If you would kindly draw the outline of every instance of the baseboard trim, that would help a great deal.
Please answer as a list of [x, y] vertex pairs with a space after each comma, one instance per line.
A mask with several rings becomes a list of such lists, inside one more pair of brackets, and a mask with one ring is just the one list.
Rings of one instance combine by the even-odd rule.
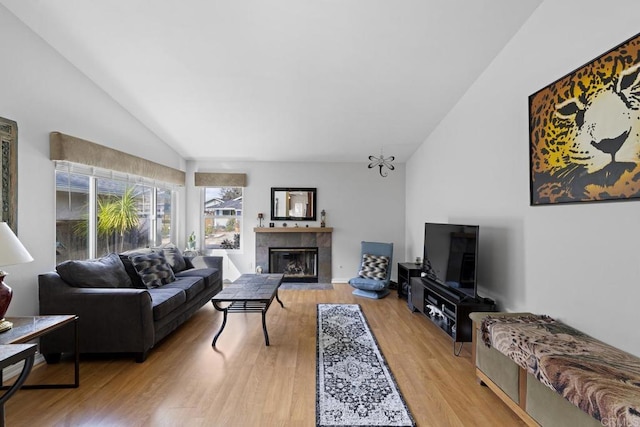
[[[2, 376], [4, 381], [10, 380], [19, 375], [22, 371], [23, 366], [25, 362], [21, 362], [10, 366], [2, 371]], [[33, 369], [38, 365], [45, 362], [44, 358], [41, 353], [37, 353], [34, 359], [34, 364]]]

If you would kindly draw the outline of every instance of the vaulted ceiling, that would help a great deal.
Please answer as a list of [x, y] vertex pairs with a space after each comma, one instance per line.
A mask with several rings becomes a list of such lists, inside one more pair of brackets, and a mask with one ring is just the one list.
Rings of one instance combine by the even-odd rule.
[[10, 11], [165, 142], [187, 159], [368, 162], [367, 155], [395, 155], [398, 162], [406, 162], [543, 0], [95, 0], [0, 0]]

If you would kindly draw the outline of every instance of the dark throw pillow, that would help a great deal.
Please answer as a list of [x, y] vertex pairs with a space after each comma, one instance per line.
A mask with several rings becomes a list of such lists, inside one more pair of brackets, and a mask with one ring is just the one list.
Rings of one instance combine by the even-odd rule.
[[183, 256], [179, 248], [172, 243], [168, 243], [164, 245], [153, 249], [158, 252], [162, 252], [166, 259], [166, 261], [171, 267], [174, 273], [178, 273], [187, 269], [187, 265]]
[[65, 261], [56, 266], [56, 270], [62, 279], [70, 285], [74, 287], [109, 288], [128, 288], [132, 287], [132, 283], [128, 275], [122, 262], [117, 254], [113, 253], [101, 258], [92, 260], [73, 260]]
[[148, 248], [142, 248], [140, 249], [135, 249], [120, 253], [119, 256], [122, 262], [134, 288], [147, 289], [145, 285], [138, 274], [131, 261], [131, 257], [138, 255], [144, 254], [148, 254], [154, 252]]
[[367, 254], [363, 254], [362, 264], [359, 272], [359, 276], [365, 278], [380, 280], [386, 279], [388, 265], [389, 263], [389, 257], [385, 256], [380, 256]]
[[140, 277], [144, 285], [148, 288], [152, 288], [159, 287], [168, 283], [175, 281], [175, 277], [173, 272], [162, 253], [156, 252], [152, 252], [147, 254], [131, 255], [130, 259], [137, 273]]

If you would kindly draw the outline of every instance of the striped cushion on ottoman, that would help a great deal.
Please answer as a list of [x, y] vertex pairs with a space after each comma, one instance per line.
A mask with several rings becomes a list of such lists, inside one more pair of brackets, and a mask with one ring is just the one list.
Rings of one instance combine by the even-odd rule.
[[387, 272], [389, 261], [389, 257], [383, 256], [379, 256], [367, 254], [363, 254], [362, 264], [359, 272], [359, 276], [365, 278], [380, 280], [386, 279]]

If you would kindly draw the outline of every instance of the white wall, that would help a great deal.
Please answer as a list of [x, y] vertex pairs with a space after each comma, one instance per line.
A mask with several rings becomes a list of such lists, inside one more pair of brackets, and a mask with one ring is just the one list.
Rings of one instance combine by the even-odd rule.
[[[260, 211], [265, 214], [264, 226], [270, 223], [270, 187], [317, 187], [317, 222], [309, 222], [310, 226], [320, 226], [319, 212], [323, 209], [327, 211], [327, 227], [333, 227], [332, 244], [332, 276], [334, 282], [345, 281], [356, 275], [359, 264], [360, 244], [362, 240], [394, 242], [394, 263], [404, 261], [404, 244], [405, 164], [395, 164], [396, 169], [385, 178], [381, 177], [376, 170], [368, 169], [366, 163], [298, 163], [189, 161], [187, 165], [187, 201], [188, 209], [186, 225], [187, 234], [194, 230], [198, 234], [201, 226], [199, 210], [192, 209], [201, 199], [201, 190], [193, 185], [193, 172], [236, 172], [248, 174], [248, 182], [244, 192], [243, 250], [237, 254], [229, 255], [224, 267], [225, 279], [234, 280], [239, 274], [255, 271], [255, 234], [252, 229], [258, 225], [257, 215]], [[280, 227], [283, 221], [273, 221]], [[302, 228], [308, 222], [298, 222]], [[396, 277], [395, 265], [391, 276]], [[293, 226], [294, 222], [288, 220], [288, 226]]]
[[31, 263], [3, 268], [10, 273], [6, 280], [13, 287], [14, 295], [7, 315], [32, 315], [38, 313], [37, 274], [54, 269], [55, 263], [54, 163], [49, 160], [49, 132], [58, 131], [95, 142], [172, 167], [185, 170], [185, 162], [172, 150], [19, 21], [4, 7], [0, 5], [0, 45], [5, 55], [0, 71], [0, 116], [17, 121], [18, 128], [18, 236], [35, 260]]
[[286, 163], [223, 163], [215, 161], [193, 162], [189, 164], [32, 32], [0, 5], [0, 44], [8, 54], [0, 70], [0, 116], [16, 121], [19, 129], [18, 212], [19, 238], [35, 259], [33, 263], [3, 268], [10, 273], [6, 280], [15, 290], [8, 316], [38, 314], [37, 274], [54, 269], [55, 263], [54, 163], [49, 160], [49, 132], [58, 131], [92, 141], [178, 169], [192, 171], [187, 175], [188, 187], [178, 193], [179, 217], [178, 243], [183, 246], [189, 233], [200, 228], [200, 191], [193, 186], [193, 171], [216, 171], [235, 170], [248, 173], [249, 184], [245, 191], [244, 252], [230, 256], [225, 275], [229, 279], [241, 272], [253, 271], [255, 261], [253, 228], [257, 223], [257, 212], [269, 212], [270, 186], [306, 186], [318, 188], [318, 208], [327, 210], [327, 225], [333, 228], [333, 280], [345, 280], [355, 274], [359, 256], [359, 242], [363, 239], [395, 242], [397, 261], [404, 261], [404, 165], [398, 164], [388, 178], [381, 178], [376, 171], [367, 169], [366, 164]]
[[640, 201], [545, 206], [529, 207], [528, 96], [637, 33], [640, 3], [632, 0], [603, 2], [592, 0], [546, 0], [415, 154], [407, 164], [407, 251], [414, 254], [422, 244], [424, 222], [431, 220], [480, 223], [480, 294], [497, 299], [501, 308], [510, 311], [527, 311], [551, 315], [591, 335], [640, 356], [640, 343], [637, 333], [640, 316], [637, 306], [640, 295], [640, 254], [637, 243], [640, 239]]

